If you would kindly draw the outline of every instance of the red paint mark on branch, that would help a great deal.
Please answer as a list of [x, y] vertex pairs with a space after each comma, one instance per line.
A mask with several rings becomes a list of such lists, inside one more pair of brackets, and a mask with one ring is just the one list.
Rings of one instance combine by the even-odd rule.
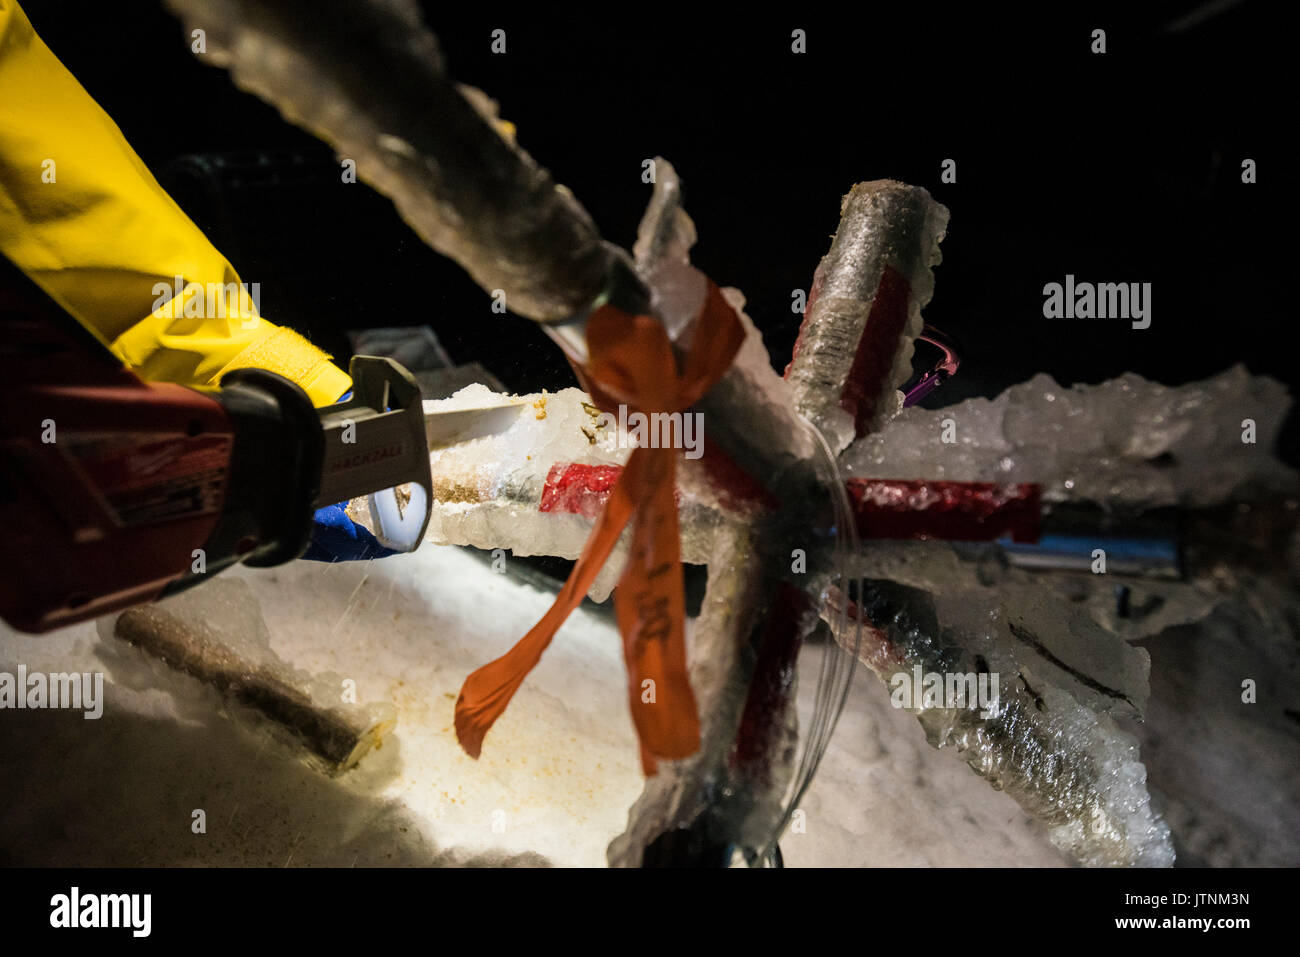
[[1041, 517], [1040, 486], [1033, 484], [969, 483], [944, 481], [851, 479], [847, 482], [860, 536], [865, 539], [936, 539], [956, 541], [992, 541], [1009, 533], [1016, 542], [1035, 542], [1039, 538]]
[[856, 433], [860, 437], [868, 433], [906, 325], [911, 294], [910, 285], [902, 275], [890, 265], [885, 265], [871, 308], [840, 398], [840, 406], [854, 416]]
[[622, 466], [571, 464], [556, 463], [549, 470], [539, 508], [541, 512], [556, 512], [580, 514], [593, 519], [599, 514], [622, 471]]

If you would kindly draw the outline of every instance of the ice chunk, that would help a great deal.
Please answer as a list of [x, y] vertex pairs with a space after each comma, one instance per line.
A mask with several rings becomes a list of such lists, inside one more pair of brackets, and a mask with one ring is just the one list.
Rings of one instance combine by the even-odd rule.
[[[618, 420], [604, 419], [587, 394], [575, 388], [520, 397], [496, 393], [480, 385], [470, 385], [446, 400], [425, 401], [426, 413], [522, 402], [520, 415], [508, 430], [431, 451], [434, 502], [425, 540], [433, 543], [467, 545], [485, 549], [505, 548], [518, 555], [552, 555], [575, 559], [581, 552], [594, 522], [635, 441]], [[764, 507], [761, 490], [714, 452], [706, 451], [701, 459], [680, 459], [677, 484], [683, 561], [702, 565], [715, 555], [714, 536], [728, 522], [744, 522]], [[625, 560], [625, 542], [621, 541], [589, 592], [593, 600], [604, 601], [616, 583]], [[348, 506], [364, 523], [360, 499]]]
[[[880, 432], [861, 439], [842, 455], [842, 465], [848, 474], [882, 478], [923, 478], [968, 481], [1032, 482], [1042, 484], [1045, 500], [1079, 499], [1136, 509], [1169, 505], [1200, 506], [1214, 504], [1247, 487], [1294, 487], [1295, 473], [1273, 459], [1273, 448], [1291, 402], [1285, 387], [1271, 378], [1252, 376], [1240, 364], [1208, 380], [1170, 388], [1129, 373], [1098, 385], [1061, 386], [1044, 373], [991, 399], [975, 398], [934, 411], [914, 407], [903, 411]], [[953, 420], [956, 442], [943, 443], [944, 421]], [[1248, 420], [1254, 423], [1254, 443], [1243, 442]]]

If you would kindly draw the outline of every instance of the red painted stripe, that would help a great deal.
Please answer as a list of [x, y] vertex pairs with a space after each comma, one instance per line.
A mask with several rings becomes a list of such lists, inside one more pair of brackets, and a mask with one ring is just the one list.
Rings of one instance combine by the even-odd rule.
[[580, 514], [593, 519], [599, 515], [613, 487], [622, 471], [622, 466], [571, 464], [556, 463], [550, 467], [538, 511]]
[[936, 539], [956, 541], [991, 541], [1009, 533], [1016, 542], [1035, 542], [1039, 538], [1041, 517], [1040, 486], [1033, 484], [968, 483], [945, 481], [850, 479], [847, 483], [861, 537], [865, 539]]
[[865, 435], [869, 430], [906, 325], [911, 295], [910, 285], [903, 275], [886, 263], [866, 323], [840, 397], [840, 406], [854, 416], [857, 437]]
[[[1016, 542], [1033, 542], [1039, 539], [1041, 515], [1040, 486], [1033, 484], [973, 483], [941, 481], [856, 479], [846, 481], [861, 538], [867, 539], [934, 539], [958, 541], [991, 541], [1009, 533]], [[594, 519], [600, 512], [622, 470], [621, 466], [568, 463], [550, 467], [538, 511], [580, 514]], [[736, 508], [741, 502], [773, 505], [759, 485], [720, 452], [705, 455], [706, 469], [719, 490], [723, 507]]]
[[795, 664], [814, 606], [807, 593], [783, 581], [768, 611], [746, 700], [730, 759], [732, 766], [748, 776], [760, 787], [771, 783], [772, 758], [778, 751], [778, 738], [784, 729], [786, 713], [795, 691]]
[[[557, 463], [549, 469], [538, 511], [580, 514], [593, 519], [598, 516], [622, 470], [622, 466]], [[763, 487], [706, 438], [704, 445], [704, 454], [700, 462], [722, 506], [732, 511], [740, 511], [756, 505], [765, 509], [774, 509], [778, 503]]]

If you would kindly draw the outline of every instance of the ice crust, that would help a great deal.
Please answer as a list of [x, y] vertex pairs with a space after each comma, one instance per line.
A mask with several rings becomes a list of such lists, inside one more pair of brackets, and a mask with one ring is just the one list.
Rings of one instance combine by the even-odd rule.
[[822, 430], [836, 451], [846, 448], [856, 435], [855, 409], [845, 409], [845, 390], [887, 266], [899, 272], [909, 285], [908, 314], [903, 334], [891, 347], [892, 361], [884, 381], [864, 384], [873, 393], [863, 399], [875, 407], [867, 431], [878, 428], [901, 409], [902, 395], [895, 391], [910, 378], [913, 342], [923, 329], [922, 308], [931, 300], [934, 288], [933, 267], [941, 261], [940, 245], [950, 216], [946, 208], [932, 200], [926, 190], [890, 180], [856, 184], [842, 201], [840, 222], [830, 250], [817, 267], [805, 317], [788, 374], [797, 410]]
[[[738, 639], [753, 626], [761, 597], [758, 591], [761, 581], [748, 557], [753, 551], [748, 530], [733, 527], [715, 540], [717, 551], [709, 565], [709, 578], [704, 605], [690, 632], [689, 660], [690, 678], [701, 721], [701, 750], [683, 761], [662, 762], [656, 776], [646, 780], [641, 794], [628, 810], [627, 829], [608, 846], [607, 861], [613, 867], [640, 867], [647, 847], [659, 836], [676, 828], [687, 828], [704, 816], [715, 821], [709, 826], [714, 836], [729, 835], [740, 841], [748, 836], [743, 825], [749, 813], [723, 799], [730, 793], [726, 764], [748, 688], [742, 662], [743, 644]], [[761, 834], [759, 843], [771, 835]]]
[[[508, 549], [519, 555], [551, 555], [576, 559], [590, 532], [595, 514], [574, 514], [562, 511], [542, 512], [540, 507], [547, 478], [554, 465], [623, 466], [631, 452], [632, 440], [626, 432], [598, 421], [589, 396], [577, 388], [520, 396], [495, 393], [481, 385], [470, 385], [446, 400], [425, 401], [426, 411], [484, 407], [520, 402], [520, 414], [509, 430], [430, 452], [435, 497], [425, 540], [432, 543]], [[715, 556], [714, 539], [724, 526], [745, 521], [752, 506], [728, 494], [709, 473], [702, 460], [679, 460], [678, 492], [683, 561], [703, 565]], [[627, 530], [588, 594], [595, 601], [604, 601], [615, 586], [625, 561]]]
[[[1093, 574], [1056, 573], [1044, 575], [1006, 566], [985, 550], [966, 554], [943, 542], [874, 542], [868, 544], [855, 566], [859, 574], [919, 589], [931, 595], [941, 625], [977, 638], [981, 648], [993, 641], [1008, 649], [1015, 661], [1063, 688], [1093, 710], [1141, 718], [1148, 696], [1149, 661], [1146, 653], [1115, 632], [1107, 612], [1114, 608], [1114, 577], [1101, 581]], [[1204, 613], [1202, 604], [1189, 599], [1184, 618], [1167, 611], [1161, 622], [1175, 622]]]
[[[591, 517], [561, 512], [540, 512], [542, 494], [550, 468], [555, 464], [622, 465], [631, 451], [618, 445], [618, 435], [598, 427], [584, 405], [591, 399], [578, 388], [519, 397], [496, 393], [477, 383], [461, 390], [447, 400], [425, 401], [426, 412], [498, 405], [522, 399], [519, 416], [509, 430], [430, 452], [434, 502], [425, 540], [438, 544], [468, 545], [484, 549], [505, 548], [518, 555], [553, 555], [576, 560], [592, 527]], [[590, 597], [602, 602], [614, 587], [625, 559], [626, 542], [622, 541], [591, 588]]]
[[[964, 481], [1032, 482], [1042, 484], [1046, 500], [1078, 499], [1133, 508], [1211, 505], [1242, 489], [1286, 487], [1294, 483], [1294, 473], [1272, 457], [1276, 439], [1291, 403], [1285, 387], [1271, 378], [1252, 376], [1239, 364], [1207, 380], [1170, 388], [1130, 373], [1100, 384], [1065, 387], [1043, 373], [991, 399], [976, 398], [936, 410], [907, 408], [884, 429], [855, 443], [842, 455], [842, 465], [848, 474], [884, 478], [925, 478]], [[946, 419], [955, 424], [956, 442], [941, 442]], [[1241, 441], [1247, 418], [1255, 423], [1255, 443]]]
[[985, 670], [999, 676], [999, 702], [989, 709], [936, 706], [907, 708], [917, 716], [932, 747], [952, 748], [978, 775], [1013, 798], [1046, 827], [1053, 844], [1084, 866], [1170, 866], [1175, 858], [1167, 826], [1152, 809], [1136, 741], [1110, 718], [1085, 706], [1017, 660], [1017, 650], [998, 640], [996, 630], [957, 626], [927, 594], [883, 580], [868, 580], [860, 609], [873, 624], [859, 656], [885, 683], [918, 667], [925, 673], [977, 673]]

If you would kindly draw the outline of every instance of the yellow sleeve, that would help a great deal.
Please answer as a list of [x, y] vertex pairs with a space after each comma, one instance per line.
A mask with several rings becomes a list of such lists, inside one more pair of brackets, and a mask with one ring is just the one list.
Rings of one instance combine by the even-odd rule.
[[227, 370], [254, 366], [283, 374], [303, 387], [317, 406], [332, 403], [351, 387], [350, 378], [302, 336], [259, 318], [257, 286], [243, 287], [233, 268], [162, 189], [110, 119], [39, 38], [14, 0], [0, 0], [0, 250], [56, 301], [108, 343], [114, 353], [144, 378], [198, 386], [214, 385]]

